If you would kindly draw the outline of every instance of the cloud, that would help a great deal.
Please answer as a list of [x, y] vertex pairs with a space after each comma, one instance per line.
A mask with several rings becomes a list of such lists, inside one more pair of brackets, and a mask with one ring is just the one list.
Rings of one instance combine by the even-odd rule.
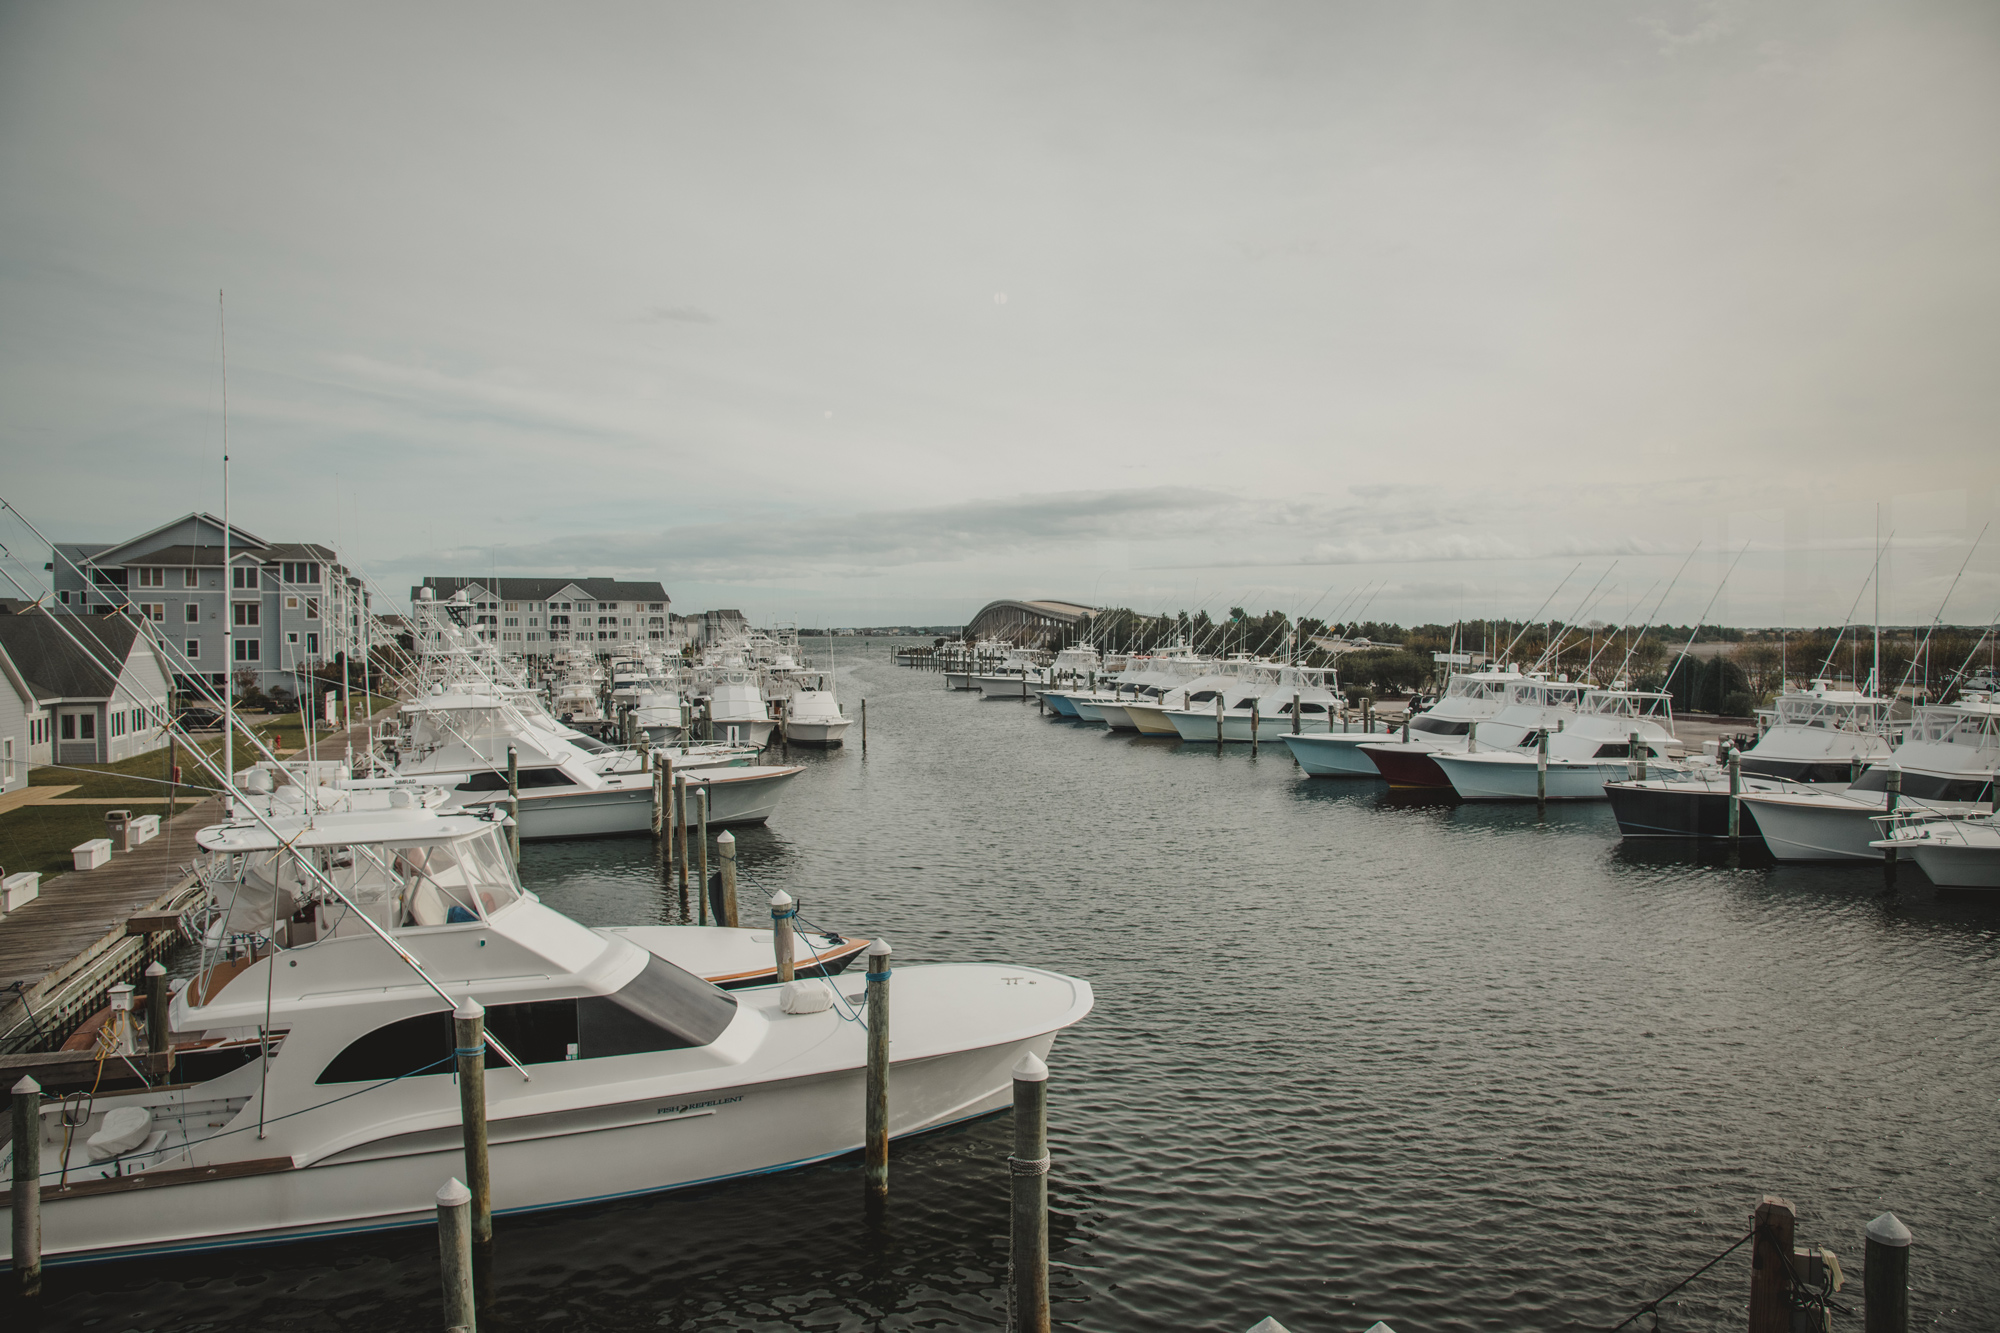
[[685, 306], [672, 306], [668, 307], [656, 307], [648, 312], [647, 319], [651, 322], [674, 322], [701, 325], [713, 325], [719, 323], [717, 317], [701, 309]]

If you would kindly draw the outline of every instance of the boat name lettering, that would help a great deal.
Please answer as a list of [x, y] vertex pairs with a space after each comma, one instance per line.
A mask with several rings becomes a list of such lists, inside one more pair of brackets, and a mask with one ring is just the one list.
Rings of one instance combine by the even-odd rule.
[[657, 1108], [656, 1115], [674, 1115], [696, 1110], [732, 1104], [743, 1100], [742, 1094], [714, 1100]]

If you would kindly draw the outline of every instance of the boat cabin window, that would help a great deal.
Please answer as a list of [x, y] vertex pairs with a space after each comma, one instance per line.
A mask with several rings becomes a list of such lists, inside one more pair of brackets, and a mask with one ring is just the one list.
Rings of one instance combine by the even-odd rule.
[[[1952, 778], [1905, 770], [1902, 776], [1901, 794], [1903, 798], [1931, 801], [1942, 800], [1986, 803], [1992, 799], [1993, 783], [1991, 778]], [[1850, 786], [1849, 791], [1886, 791], [1889, 768], [1877, 766], [1868, 769]]]
[[1188, 700], [1190, 704], [1213, 702], [1220, 692], [1216, 690], [1203, 690], [1191, 694]]
[[1422, 715], [1410, 721], [1411, 731], [1439, 736], [1460, 736], [1468, 733], [1469, 722], [1447, 720], [1428, 715]]
[[[517, 769], [518, 787], [523, 790], [572, 785], [572, 779], [555, 766], [541, 766]], [[507, 789], [507, 780], [504, 771], [489, 771], [474, 774], [456, 786], [455, 790], [469, 792], [503, 791]]]
[[[727, 1028], [737, 1008], [736, 997], [654, 956], [643, 971], [616, 994], [488, 1006], [486, 1028], [524, 1064], [541, 1064], [707, 1046]], [[449, 1075], [454, 1042], [450, 1012], [441, 1010], [389, 1023], [348, 1044], [317, 1077], [317, 1084], [381, 1081], [420, 1072]], [[499, 1056], [488, 1051], [489, 1068], [499, 1063]]]

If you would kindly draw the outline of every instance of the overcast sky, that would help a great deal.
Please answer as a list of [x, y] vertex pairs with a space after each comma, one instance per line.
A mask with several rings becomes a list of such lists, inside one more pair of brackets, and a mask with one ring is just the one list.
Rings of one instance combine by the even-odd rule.
[[[1791, 624], [1839, 621], [1867, 577], [1876, 522], [1896, 534], [1883, 586], [1888, 619], [1926, 622], [1994, 507], [2000, 332], [2000, 5], [1967, 3], [1046, 3], [503, 5], [0, 4], [0, 429], [5, 497], [58, 539], [112, 540], [221, 502], [218, 289], [226, 289], [233, 519], [266, 539], [329, 541], [397, 597], [425, 572], [659, 576], [682, 611], [720, 605], [804, 623], [957, 622], [1000, 595], [1160, 606], [1342, 607], [1403, 621], [1531, 612], [1582, 562], [1547, 614], [1567, 615], [1616, 560], [1587, 615], [1641, 620], [1699, 542], [1662, 618], [1693, 619], [1745, 543], [1750, 548], [1710, 618]], [[1981, 622], [2000, 610], [2000, 528], [1975, 553], [1946, 615]], [[9, 517], [0, 538], [33, 574], [46, 557]]]

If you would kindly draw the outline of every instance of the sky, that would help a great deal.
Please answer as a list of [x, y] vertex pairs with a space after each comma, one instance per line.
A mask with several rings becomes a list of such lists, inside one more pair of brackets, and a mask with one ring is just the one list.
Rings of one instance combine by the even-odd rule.
[[[0, 496], [55, 540], [115, 540], [222, 502], [225, 354], [232, 521], [269, 540], [329, 542], [394, 600], [427, 573], [658, 577], [681, 611], [737, 606], [762, 622], [961, 623], [995, 597], [1050, 597], [1151, 610], [1240, 605], [1415, 623], [1494, 615], [1812, 625], [1871, 615], [1878, 529], [1886, 621], [1983, 623], [2000, 613], [1994, 434], [2000, 381], [2000, 5], [1941, 2], [1610, 0], [1432, 3], [679, 3], [558, 5], [0, 4]], [[0, 568], [35, 580], [48, 553], [7, 513]]]

